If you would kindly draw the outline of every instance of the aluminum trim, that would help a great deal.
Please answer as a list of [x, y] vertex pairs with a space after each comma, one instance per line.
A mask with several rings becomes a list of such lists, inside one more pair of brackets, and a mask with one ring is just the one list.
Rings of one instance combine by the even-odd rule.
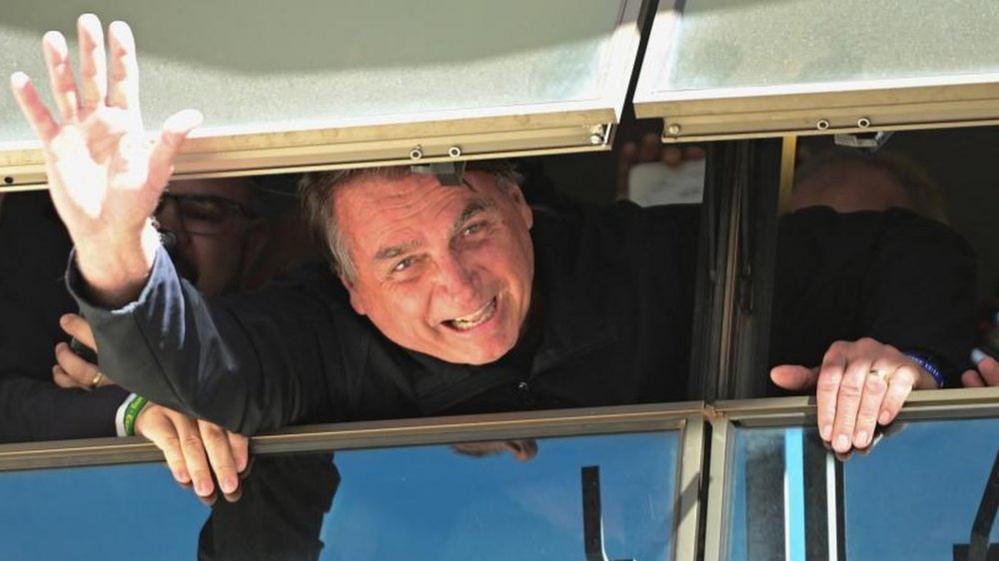
[[704, 469], [705, 435], [706, 426], [702, 414], [686, 418], [682, 431], [682, 443], [675, 487], [676, 491], [673, 510], [674, 514], [674, 543], [673, 559], [680, 561], [694, 561], [697, 557], [698, 542], [701, 522], [701, 506], [700, 497], [704, 481], [702, 474]]
[[[255, 454], [281, 453], [328, 449], [337, 450], [535, 437], [548, 437], [680, 429], [686, 418], [701, 414], [702, 402], [681, 403], [560, 410], [525, 413], [512, 413], [318, 425], [298, 427], [277, 433], [261, 435], [251, 438], [251, 448]], [[163, 456], [154, 445], [137, 437], [56, 441], [0, 445], [0, 471], [92, 465], [161, 461]]]
[[734, 433], [731, 421], [722, 417], [711, 418], [711, 456], [709, 468], [710, 472], [707, 490], [705, 526], [704, 561], [722, 561], [727, 550], [727, 516], [729, 509], [730, 494], [728, 474], [732, 452], [732, 439], [728, 438]]

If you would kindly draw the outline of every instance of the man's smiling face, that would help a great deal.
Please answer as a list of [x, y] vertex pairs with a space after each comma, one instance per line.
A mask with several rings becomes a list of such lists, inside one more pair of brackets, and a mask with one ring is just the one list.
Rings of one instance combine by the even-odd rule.
[[398, 179], [363, 177], [350, 181], [334, 194], [335, 215], [356, 271], [354, 279], [344, 279], [355, 311], [367, 316], [383, 334], [398, 345], [454, 363], [483, 364], [497, 360], [515, 345], [530, 308], [534, 263], [533, 246], [529, 231], [534, 221], [518, 187], [498, 185], [493, 174], [471, 170], [465, 177], [474, 189], [463, 186], [442, 186], [433, 175], [412, 174]]

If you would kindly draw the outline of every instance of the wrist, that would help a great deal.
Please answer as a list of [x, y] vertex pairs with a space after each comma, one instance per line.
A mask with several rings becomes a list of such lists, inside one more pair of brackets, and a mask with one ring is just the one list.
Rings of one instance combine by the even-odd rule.
[[941, 371], [934, 362], [928, 358], [918, 354], [906, 352], [905, 355], [919, 367], [920, 376], [915, 385], [915, 389], [936, 389], [943, 388], [945, 384], [945, 379]]
[[109, 307], [119, 307], [135, 299], [145, 284], [152, 268], [156, 252], [160, 245], [159, 235], [153, 227], [151, 221], [147, 221], [140, 231], [133, 235], [114, 236], [110, 239], [92, 237], [76, 242], [76, 264], [83, 278], [86, 282], [88, 295], [95, 303]]

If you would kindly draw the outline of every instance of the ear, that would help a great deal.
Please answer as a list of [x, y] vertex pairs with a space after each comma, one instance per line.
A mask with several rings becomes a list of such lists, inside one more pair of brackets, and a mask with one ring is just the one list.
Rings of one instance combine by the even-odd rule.
[[529, 230], [533, 227], [533, 211], [527, 203], [525, 198], [519, 185], [510, 186], [508, 193]]
[[354, 282], [348, 279], [342, 274], [338, 274], [339, 279], [348, 292], [350, 299], [350, 303], [355, 312], [359, 315], [366, 315], [366, 307], [363, 296], [359, 292], [358, 288]]

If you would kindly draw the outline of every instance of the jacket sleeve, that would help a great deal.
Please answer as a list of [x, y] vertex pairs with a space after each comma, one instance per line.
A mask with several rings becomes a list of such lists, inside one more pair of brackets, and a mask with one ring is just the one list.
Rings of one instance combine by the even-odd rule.
[[974, 317], [977, 288], [977, 258], [963, 238], [942, 224], [903, 211], [888, 211], [885, 228], [861, 294], [863, 322], [874, 339], [891, 344], [904, 352], [919, 354], [940, 368], [948, 387], [960, 387], [959, 376], [969, 362], [968, 356], [974, 341]]
[[128, 396], [128, 392], [119, 387], [107, 386], [91, 391], [61, 388], [50, 382], [18, 372], [0, 373], [0, 443], [104, 437], [116, 437], [115, 418], [118, 409]]
[[[245, 435], [296, 423], [316, 421], [315, 413], [330, 410], [324, 373], [341, 362], [337, 354], [339, 346], [328, 340], [334, 337], [329, 307], [307, 286], [294, 282], [263, 291], [208, 301], [190, 284], [179, 277], [167, 253], [160, 248], [147, 283], [137, 300], [113, 311], [94, 306], [81, 296], [85, 284], [71, 257], [66, 283], [94, 332], [99, 351], [100, 370], [122, 386], [154, 402], [215, 423]], [[325, 285], [332, 284], [327, 275]]]

